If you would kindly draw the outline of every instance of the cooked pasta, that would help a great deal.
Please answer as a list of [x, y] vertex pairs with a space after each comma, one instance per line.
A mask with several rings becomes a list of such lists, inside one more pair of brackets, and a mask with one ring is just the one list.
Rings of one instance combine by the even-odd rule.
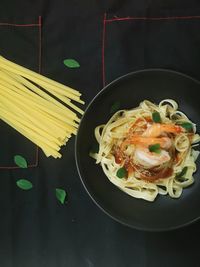
[[196, 132], [196, 125], [182, 112], [178, 110], [178, 104], [173, 100], [167, 99], [162, 101], [157, 105], [145, 99], [137, 108], [129, 110], [121, 110], [115, 113], [106, 124], [103, 124], [96, 127], [94, 133], [99, 146], [99, 152], [90, 154], [96, 161], [96, 163], [101, 165], [104, 172], [110, 181], [126, 193], [136, 198], [140, 198], [149, 201], [154, 201], [158, 195], [168, 195], [173, 198], [178, 198], [181, 196], [183, 189], [191, 185], [194, 181], [193, 175], [196, 170], [196, 160], [199, 154], [194, 148], [200, 140], [200, 136]]
[[42, 149], [47, 156], [52, 156], [57, 159], [61, 157], [60, 149], [63, 144], [64, 146], [72, 134], [76, 134], [80, 120], [76, 113], [83, 114], [83, 111], [77, 106], [70, 101], [72, 100], [84, 105], [84, 103], [80, 98], [81, 94], [76, 90], [50, 79], [46, 77], [14, 63], [0, 56], [0, 118]]

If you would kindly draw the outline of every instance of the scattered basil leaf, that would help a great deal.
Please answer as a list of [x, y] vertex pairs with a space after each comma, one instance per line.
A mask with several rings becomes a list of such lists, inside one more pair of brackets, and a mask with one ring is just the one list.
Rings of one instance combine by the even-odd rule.
[[149, 145], [149, 151], [152, 152], [159, 154], [161, 153], [161, 151], [160, 144], [152, 144], [154, 145]]
[[185, 129], [187, 132], [188, 130], [188, 132], [193, 130], [193, 126], [192, 123], [187, 122], [183, 122], [183, 123], [178, 124]]
[[160, 123], [161, 121], [160, 113], [158, 112], [153, 112], [152, 114], [152, 118], [155, 123]]
[[15, 154], [14, 159], [15, 164], [21, 168], [27, 168], [28, 167], [26, 159], [20, 155], [16, 155]]
[[31, 182], [25, 179], [21, 179], [16, 182], [16, 183], [18, 187], [24, 190], [30, 190], [33, 186]]
[[110, 113], [112, 114], [116, 112], [120, 109], [121, 104], [120, 101], [116, 101], [115, 104], [114, 102], [110, 109]]
[[97, 143], [93, 143], [91, 147], [90, 152], [92, 154], [98, 153], [99, 151], [99, 144]]
[[72, 59], [65, 59], [63, 62], [65, 66], [67, 66], [69, 68], [79, 68], [80, 66], [80, 65], [76, 60]]
[[65, 190], [60, 188], [56, 188], [56, 198], [61, 202], [59, 203], [64, 204], [66, 196], [66, 191]]
[[121, 179], [122, 178], [127, 177], [127, 173], [128, 174], [126, 169], [123, 167], [122, 167], [118, 169], [117, 174], [116, 172], [117, 177]]

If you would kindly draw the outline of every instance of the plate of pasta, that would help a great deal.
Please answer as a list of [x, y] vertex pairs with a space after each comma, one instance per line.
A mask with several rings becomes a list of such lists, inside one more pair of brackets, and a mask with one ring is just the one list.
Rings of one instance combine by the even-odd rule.
[[199, 153], [200, 132], [198, 127], [200, 115], [200, 106], [198, 102], [198, 92], [200, 88], [200, 83], [191, 77], [174, 71], [158, 69], [151, 69], [131, 73], [119, 78], [108, 85], [91, 101], [86, 110], [80, 124], [76, 140], [76, 161], [80, 177], [86, 190], [98, 206], [110, 216], [120, 222], [137, 229], [155, 231], [172, 230], [189, 224], [199, 219], [200, 215], [199, 209], [200, 201], [200, 175], [198, 159]]

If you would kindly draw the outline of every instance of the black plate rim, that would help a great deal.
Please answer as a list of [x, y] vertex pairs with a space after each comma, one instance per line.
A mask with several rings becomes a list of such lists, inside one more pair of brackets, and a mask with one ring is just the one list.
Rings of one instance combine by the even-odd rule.
[[82, 117], [78, 128], [76, 137], [75, 138], [75, 160], [77, 169], [81, 182], [87, 193], [96, 205], [107, 215], [115, 221], [116, 221], [121, 224], [140, 231], [153, 232], [164, 232], [176, 230], [186, 227], [200, 220], [200, 215], [197, 217], [185, 223], [175, 226], [159, 228], [155, 228], [143, 227], [135, 226], [131, 224], [125, 222], [116, 217], [111, 214], [103, 207], [99, 203], [95, 198], [94, 194], [91, 193], [87, 187], [82, 177], [81, 172], [79, 168], [78, 157], [78, 147], [79, 129], [80, 129], [85, 116], [87, 112], [90, 108], [95, 100], [102, 94], [112, 85], [116, 83], [120, 80], [122, 80], [128, 77], [129, 76], [135, 75], [142, 72], [163, 72], [175, 74], [191, 80], [196, 83], [200, 85], [200, 81], [184, 73], [177, 71], [169, 69], [161, 68], [149, 68], [147, 69], [143, 69], [127, 73], [115, 79], [109, 83], [98, 92], [92, 99], [87, 106]]

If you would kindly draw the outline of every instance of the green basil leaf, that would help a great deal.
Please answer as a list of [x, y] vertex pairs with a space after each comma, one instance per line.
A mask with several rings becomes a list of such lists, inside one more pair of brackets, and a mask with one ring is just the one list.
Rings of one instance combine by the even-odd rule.
[[65, 66], [67, 66], [69, 68], [79, 68], [80, 66], [80, 65], [76, 60], [72, 59], [65, 59], [63, 62]]
[[116, 101], [115, 104], [114, 102], [110, 109], [110, 113], [112, 114], [116, 112], [120, 109], [121, 104], [120, 101]]
[[24, 190], [30, 190], [33, 186], [31, 182], [25, 179], [21, 179], [16, 182], [16, 183], [18, 187]]
[[14, 159], [15, 164], [21, 168], [27, 168], [28, 167], [26, 159], [20, 155], [16, 155], [15, 154]]
[[122, 167], [118, 169], [117, 174], [116, 172], [117, 177], [121, 179], [122, 178], [127, 177], [128, 174], [126, 169], [123, 167]]
[[161, 153], [161, 149], [160, 144], [152, 144], [154, 145], [149, 145], [149, 151], [152, 152], [159, 154]]
[[160, 123], [161, 121], [160, 113], [158, 112], [153, 112], [152, 114], [152, 118], [155, 123]]
[[65, 190], [60, 188], [56, 188], [56, 197], [62, 205], [63, 204], [64, 204], [66, 196], [67, 195]]
[[185, 129], [187, 131], [192, 131], [193, 130], [193, 126], [192, 123], [188, 122], [185, 122], [178, 124]]

